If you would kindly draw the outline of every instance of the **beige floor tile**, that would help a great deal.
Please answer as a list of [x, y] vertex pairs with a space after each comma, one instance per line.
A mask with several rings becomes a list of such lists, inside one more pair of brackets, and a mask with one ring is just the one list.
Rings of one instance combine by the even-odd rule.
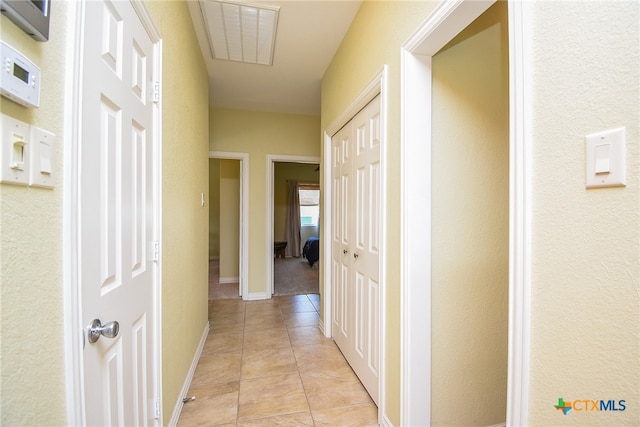
[[261, 314], [247, 314], [245, 322], [245, 331], [250, 330], [268, 329], [275, 328], [281, 328], [285, 327], [282, 317], [279, 310], [277, 314], [269, 314], [265, 315]]
[[294, 353], [300, 372], [313, 371], [331, 371], [350, 367], [335, 344], [332, 346], [325, 345], [321, 346], [309, 345], [311, 346], [299, 346], [293, 347]]
[[251, 304], [247, 305], [246, 310], [246, 315], [267, 315], [271, 314], [280, 315], [280, 307], [277, 302], [273, 302], [268, 304], [256, 304], [258, 305]]
[[290, 347], [289, 337], [285, 328], [275, 328], [269, 329], [247, 330], [244, 334], [244, 340], [243, 347], [244, 351], [254, 351], [279, 348], [286, 348]]
[[295, 358], [290, 347], [284, 348], [255, 351], [250, 351], [244, 352], [242, 358], [241, 379], [269, 376], [298, 372]]
[[218, 384], [205, 388], [190, 390], [189, 396], [195, 396], [196, 400], [186, 403], [183, 407], [178, 424], [180, 426], [216, 426], [223, 425], [227, 423], [235, 424], [237, 415], [239, 388], [239, 382]]
[[212, 356], [201, 356], [195, 371], [191, 386], [194, 389], [206, 387], [213, 384], [230, 382], [239, 380], [240, 376], [241, 362], [241, 354], [228, 353], [230, 354], [216, 354]]
[[342, 407], [313, 411], [312, 414], [315, 426], [352, 426], [356, 427], [373, 426], [378, 426], [377, 418], [378, 414], [378, 408], [372, 403], [368, 404]]
[[288, 331], [291, 343], [293, 347], [306, 346], [328, 346], [331, 348], [335, 347], [333, 340], [325, 337], [320, 330], [317, 325], [313, 326], [310, 326], [294, 328], [289, 328]]
[[314, 426], [313, 420], [309, 412], [302, 412], [300, 413], [290, 414], [278, 416], [259, 419], [255, 419], [245, 422], [239, 422], [236, 427], [286, 427], [309, 426]]
[[330, 371], [301, 372], [301, 376], [308, 401], [312, 411], [327, 409], [343, 406], [372, 403], [371, 399], [362, 385], [349, 367]]
[[246, 303], [241, 300], [218, 300], [216, 301], [209, 301], [209, 316], [221, 313], [245, 312]]
[[210, 321], [210, 329], [209, 334], [242, 334], [244, 330], [244, 323], [237, 323], [225, 324], [211, 323]]
[[285, 324], [288, 328], [293, 328], [307, 326], [318, 326], [319, 322], [319, 315], [314, 311], [312, 312], [298, 312], [288, 313], [283, 316]]
[[289, 302], [282, 302], [280, 305], [281, 311], [282, 309], [283, 314], [289, 313], [300, 312], [317, 312], [314, 306], [310, 300], [306, 299], [306, 300], [295, 301]]
[[243, 333], [210, 333], [208, 336], [202, 351], [202, 355], [210, 355], [220, 353], [241, 353], [242, 349]]
[[240, 386], [238, 421], [246, 422], [251, 419], [266, 418], [264, 417], [289, 414], [299, 412], [304, 412], [309, 410], [304, 390], [298, 373], [283, 375], [273, 376], [254, 379], [242, 380]]
[[245, 312], [221, 312], [219, 313], [214, 313], [209, 315], [209, 320], [211, 325], [218, 325], [226, 324], [224, 325], [235, 324], [244, 324], [245, 320]]

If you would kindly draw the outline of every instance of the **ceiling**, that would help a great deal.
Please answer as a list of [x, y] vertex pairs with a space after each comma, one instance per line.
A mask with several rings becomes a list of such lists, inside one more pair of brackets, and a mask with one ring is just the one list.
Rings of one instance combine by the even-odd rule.
[[320, 115], [320, 91], [322, 77], [360, 6], [362, 0], [323, 0], [319, 1], [295, 0], [273, 1], [269, 0], [248, 2], [237, 2], [257, 5], [276, 6], [280, 8], [272, 66], [212, 59], [207, 35], [199, 2], [195, 1], [188, 2], [195, 30], [206, 65], [209, 78], [209, 103], [213, 107], [314, 115]]

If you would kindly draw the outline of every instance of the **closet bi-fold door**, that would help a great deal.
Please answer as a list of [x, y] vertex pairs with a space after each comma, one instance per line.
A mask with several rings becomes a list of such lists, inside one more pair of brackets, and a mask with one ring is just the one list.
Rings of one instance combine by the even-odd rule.
[[380, 356], [380, 285], [379, 262], [381, 180], [380, 159], [381, 144], [380, 135], [380, 97], [377, 96], [332, 138], [332, 331], [333, 338], [374, 401], [378, 403], [378, 383]]

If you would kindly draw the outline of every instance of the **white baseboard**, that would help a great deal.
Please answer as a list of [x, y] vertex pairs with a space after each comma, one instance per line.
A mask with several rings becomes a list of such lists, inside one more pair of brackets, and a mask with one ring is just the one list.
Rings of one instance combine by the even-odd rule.
[[268, 293], [264, 292], [261, 292], [257, 293], [248, 293], [247, 295], [243, 295], [243, 300], [251, 301], [252, 300], [261, 300], [270, 299], [271, 297]]
[[239, 283], [239, 277], [220, 277], [218, 282], [221, 284], [235, 283]]
[[322, 319], [320, 319], [318, 325], [318, 326], [320, 330], [323, 335], [323, 336], [327, 336], [325, 334], [325, 330], [324, 323]]
[[190, 368], [185, 379], [184, 383], [173, 411], [172, 416], [167, 426], [176, 427], [184, 404], [183, 400], [186, 396], [189, 389], [199, 360], [206, 340], [208, 335], [210, 326], [208, 320], [207, 322], [199, 344], [194, 355]]
[[393, 427], [393, 425], [389, 419], [387, 418], [386, 414], [382, 414], [381, 417], [381, 419], [379, 421], [379, 425], [382, 427]]

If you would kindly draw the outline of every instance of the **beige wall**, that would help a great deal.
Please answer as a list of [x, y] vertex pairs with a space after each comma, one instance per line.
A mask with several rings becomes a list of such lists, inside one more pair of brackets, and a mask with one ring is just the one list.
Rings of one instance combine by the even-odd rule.
[[[432, 381], [431, 425], [495, 425], [506, 420], [509, 244], [509, 121], [508, 32], [506, 3], [496, 3], [433, 57], [432, 170]], [[464, 409], [460, 410], [460, 402], [464, 402]]]
[[53, 164], [57, 177], [54, 190], [32, 188], [0, 184], [0, 329], [0, 354], [1, 366], [0, 389], [0, 425], [27, 425], [66, 424], [64, 323], [62, 226], [63, 222], [63, 164], [64, 146], [68, 137], [65, 133], [65, 70], [68, 12], [66, 2], [52, 2], [50, 40], [45, 43], [34, 41], [2, 14], [0, 18], [0, 34], [2, 39], [31, 59], [42, 71], [40, 108], [32, 109], [20, 106], [4, 97], [0, 98], [0, 112], [52, 132], [56, 135], [56, 147]]
[[[1, 112], [56, 133], [57, 148], [54, 162], [58, 177], [55, 189], [50, 190], [0, 185], [0, 206], [2, 276], [2, 425], [67, 425], [65, 394], [62, 223], [63, 164], [64, 150], [68, 141], [64, 126], [71, 117], [65, 116], [64, 106], [68, 92], [65, 87], [67, 31], [73, 20], [66, 2], [53, 2], [50, 40], [45, 43], [34, 42], [2, 15], [2, 38], [31, 58], [43, 71], [40, 109], [26, 109], [2, 97]], [[163, 345], [164, 414], [166, 421], [170, 416], [207, 319], [206, 208], [200, 208], [200, 191], [207, 191], [208, 99], [201, 86], [206, 80], [204, 66], [197, 47], [186, 4], [178, 2], [149, 3], [149, 8], [163, 38], [164, 61], [171, 59], [184, 62], [199, 78], [185, 80], [176, 67], [163, 67], [163, 191]], [[190, 117], [191, 125], [183, 126], [185, 116]], [[42, 334], [42, 325], [47, 325], [47, 334]], [[180, 119], [174, 111], [182, 111]]]
[[[316, 171], [319, 165], [313, 164], [276, 162], [274, 170], [274, 241], [284, 241], [288, 201], [288, 180], [296, 180], [300, 183], [314, 183], [319, 184], [319, 171]], [[303, 246], [307, 237], [318, 234], [320, 227], [305, 227], [301, 232], [301, 241]]]
[[248, 281], [250, 294], [263, 294], [267, 292], [266, 266], [267, 231], [269, 226], [266, 213], [267, 205], [267, 154], [314, 156], [320, 156], [319, 134], [320, 136], [319, 120], [317, 116], [269, 113], [211, 108], [210, 113], [210, 150], [249, 153], [249, 215]]
[[209, 213], [209, 258], [219, 258], [220, 254], [220, 185], [220, 159], [209, 159], [209, 202], [210, 206]]
[[[326, 129], [380, 70], [388, 64], [388, 110], [386, 147], [387, 151], [386, 173], [387, 177], [387, 202], [385, 207], [387, 240], [386, 245], [386, 314], [387, 327], [385, 332], [386, 346], [384, 353], [386, 364], [386, 415], [394, 425], [400, 425], [400, 276], [400, 175], [400, 46], [436, 6], [434, 2], [378, 1], [364, 1], [352, 25], [324, 76], [322, 86], [322, 104], [321, 127]], [[321, 283], [325, 280], [321, 266]]]
[[[640, 24], [639, 2], [535, 2], [529, 15], [532, 19], [534, 35], [531, 62], [533, 83], [532, 135], [533, 149], [533, 227], [531, 313], [531, 384], [529, 404], [530, 425], [640, 425], [640, 248], [640, 128]], [[627, 187], [585, 190], [585, 134], [626, 125]], [[566, 401], [581, 399], [627, 400], [624, 413], [574, 411], [564, 416], [553, 408], [561, 396]]]
[[220, 160], [220, 222], [221, 226], [220, 233], [220, 252], [219, 277], [221, 282], [237, 282], [239, 277], [239, 258], [240, 236], [240, 161], [236, 160]]
[[[163, 156], [162, 255], [163, 379], [163, 407], [165, 422], [169, 421], [191, 364], [208, 318], [208, 203], [201, 207], [201, 194], [208, 195], [208, 106], [207, 75], [186, 2], [180, 1], [149, 2], [147, 4], [163, 39]], [[190, 78], [184, 79], [184, 70], [189, 70]]]

